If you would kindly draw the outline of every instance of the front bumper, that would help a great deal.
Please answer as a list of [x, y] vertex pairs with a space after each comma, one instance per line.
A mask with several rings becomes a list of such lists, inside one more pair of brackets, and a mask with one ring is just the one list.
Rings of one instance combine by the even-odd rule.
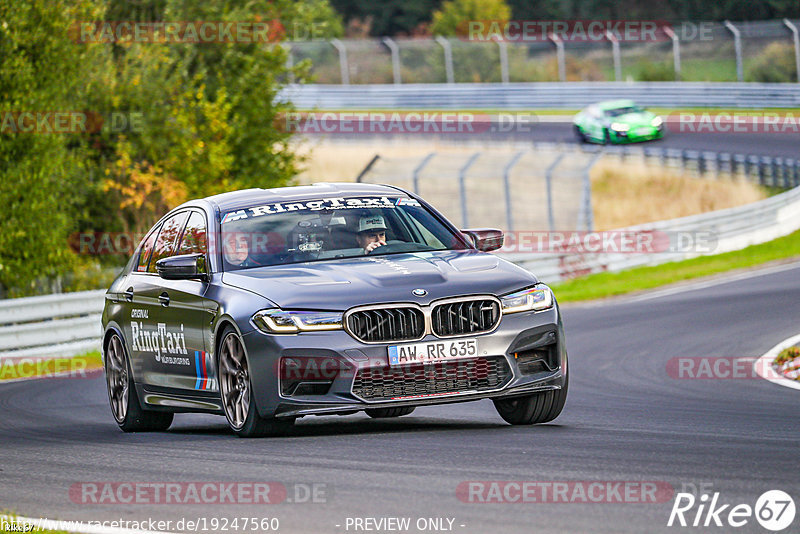
[[663, 127], [658, 128], [648, 125], [633, 127], [626, 132], [618, 132], [614, 130], [610, 130], [611, 132], [612, 141], [619, 144], [627, 143], [640, 142], [662, 138], [664, 134]]
[[[566, 350], [558, 305], [548, 310], [505, 315], [496, 329], [490, 333], [463, 336], [477, 340], [478, 354], [473, 358], [450, 360], [443, 364], [417, 364], [404, 368], [389, 368], [387, 346], [402, 343], [366, 344], [359, 342], [344, 331], [313, 332], [291, 335], [266, 335], [256, 331], [243, 336], [257, 408], [260, 416], [289, 418], [308, 415], [347, 414], [370, 408], [432, 405], [499, 397], [521, 396], [541, 391], [561, 388], [565, 380]], [[313, 373], [286, 371], [286, 361], [311, 363]], [[399, 394], [368, 397], [365, 392], [386, 391], [386, 383], [390, 378]], [[378, 389], [363, 389], [364, 377], [376, 377]], [[313, 391], [316, 385], [302, 381], [308, 377], [325, 383], [318, 391]], [[403, 369], [409, 383], [397, 383], [398, 369]], [[437, 337], [430, 335], [419, 342], [440, 341]], [[493, 363], [488, 373], [487, 360]], [[503, 373], [495, 372], [502, 367]]]

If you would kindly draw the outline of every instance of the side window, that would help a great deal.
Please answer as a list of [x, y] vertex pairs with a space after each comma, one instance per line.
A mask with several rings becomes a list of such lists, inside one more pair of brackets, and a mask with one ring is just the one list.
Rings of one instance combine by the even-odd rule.
[[156, 273], [156, 262], [161, 259], [172, 256], [177, 247], [177, 242], [180, 236], [181, 231], [188, 216], [188, 211], [183, 211], [167, 219], [163, 224], [156, 240], [152, 258], [149, 263], [148, 272]]
[[185, 228], [177, 254], [178, 255], [197, 253], [206, 253], [207, 248], [206, 225], [205, 218], [200, 212], [192, 211]]
[[148, 264], [156, 237], [160, 228], [155, 228], [145, 239], [140, 249], [139, 257], [136, 270], [138, 272], [146, 272]]
[[418, 220], [415, 213], [410, 210], [406, 210], [405, 213], [418, 232], [421, 234], [425, 244], [437, 248], [446, 248], [442, 242], [426, 228], [424, 224]]

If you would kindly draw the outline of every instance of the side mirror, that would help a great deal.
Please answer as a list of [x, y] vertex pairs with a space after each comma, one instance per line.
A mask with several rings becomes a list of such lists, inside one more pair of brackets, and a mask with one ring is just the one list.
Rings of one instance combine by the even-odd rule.
[[207, 280], [205, 264], [205, 256], [200, 253], [195, 253], [164, 258], [156, 262], [156, 269], [160, 277], [169, 280], [177, 280], [196, 279]]
[[496, 250], [502, 247], [504, 242], [504, 235], [502, 230], [487, 228], [480, 229], [468, 229], [462, 230], [463, 233], [470, 237], [476, 248], [481, 251], [488, 252]]

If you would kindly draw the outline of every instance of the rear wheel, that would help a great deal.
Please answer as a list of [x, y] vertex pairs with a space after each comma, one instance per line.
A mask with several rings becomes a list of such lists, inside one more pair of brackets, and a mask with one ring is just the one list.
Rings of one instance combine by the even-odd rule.
[[394, 408], [378, 408], [366, 409], [365, 411], [368, 416], [372, 418], [388, 418], [404, 416], [410, 414], [414, 411], [415, 407], [396, 407]]
[[221, 398], [227, 420], [231, 428], [237, 436], [245, 438], [284, 434], [293, 426], [294, 419], [285, 420], [269, 419], [262, 418], [258, 413], [254, 400], [252, 384], [248, 364], [240, 338], [230, 327], [223, 332], [218, 352], [218, 370]]
[[[569, 375], [566, 374], [562, 388], [558, 390], [545, 391], [528, 396], [508, 399], [494, 399], [494, 404], [500, 416], [508, 423], [514, 425], [524, 425], [546, 423], [551, 421], [558, 417], [564, 406], [567, 397], [568, 389]], [[565, 367], [563, 372], [567, 372]]]
[[586, 143], [587, 139], [585, 135], [579, 126], [575, 125], [574, 125], [573, 129], [576, 137], [579, 143]]
[[109, 400], [113, 415], [120, 429], [126, 432], [153, 431], [163, 431], [170, 427], [173, 420], [173, 413], [143, 410], [140, 404], [133, 380], [130, 363], [122, 341], [119, 335], [114, 333], [109, 340], [104, 363]]

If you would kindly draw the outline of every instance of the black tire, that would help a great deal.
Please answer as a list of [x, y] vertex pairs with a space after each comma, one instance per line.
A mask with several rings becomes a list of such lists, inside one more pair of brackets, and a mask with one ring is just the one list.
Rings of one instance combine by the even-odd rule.
[[[256, 407], [251, 378], [248, 369], [248, 364], [241, 340], [236, 332], [232, 328], [226, 327], [219, 336], [220, 342], [217, 352], [217, 365], [220, 388], [220, 397], [225, 415], [231, 429], [240, 438], [251, 438], [283, 435], [290, 431], [294, 423], [294, 418], [281, 420], [276, 418], [264, 418], [260, 416]], [[246, 384], [246, 390], [243, 394], [241, 390], [232, 388], [234, 376], [227, 370], [223, 369], [223, 364], [227, 356], [225, 351], [237, 343], [240, 351], [238, 362], [236, 360], [228, 362], [234, 366], [238, 363], [243, 365], [235, 370], [241, 373], [241, 382]], [[242, 418], [240, 413], [231, 414], [231, 402], [243, 402], [243, 395], [247, 395], [246, 412]], [[233, 399], [233, 395], [237, 395], [238, 390], [240, 397], [237, 401]]]
[[[125, 345], [120, 336], [115, 333], [109, 338], [104, 365], [107, 387], [112, 414], [120, 429], [125, 432], [143, 432], [164, 431], [168, 429], [172, 423], [174, 415], [172, 412], [154, 411], [143, 409], [138, 398], [134, 382], [129, 359]], [[117, 388], [127, 389], [124, 398], [115, 400], [118, 392]]]
[[604, 139], [603, 144], [605, 145], [609, 145], [612, 143], [611, 138], [610, 132], [608, 129], [604, 129]]
[[557, 418], [562, 411], [567, 398], [569, 375], [567, 374], [564, 384], [561, 389], [541, 392], [529, 396], [506, 399], [493, 399], [494, 404], [500, 416], [508, 423], [514, 425], [525, 425], [547, 423]]
[[415, 407], [396, 407], [394, 408], [378, 408], [366, 409], [365, 411], [368, 416], [372, 418], [388, 418], [404, 416], [412, 413], [415, 409]]
[[573, 129], [576, 137], [579, 143], [586, 143], [587, 139], [585, 135], [578, 125], [574, 125]]

